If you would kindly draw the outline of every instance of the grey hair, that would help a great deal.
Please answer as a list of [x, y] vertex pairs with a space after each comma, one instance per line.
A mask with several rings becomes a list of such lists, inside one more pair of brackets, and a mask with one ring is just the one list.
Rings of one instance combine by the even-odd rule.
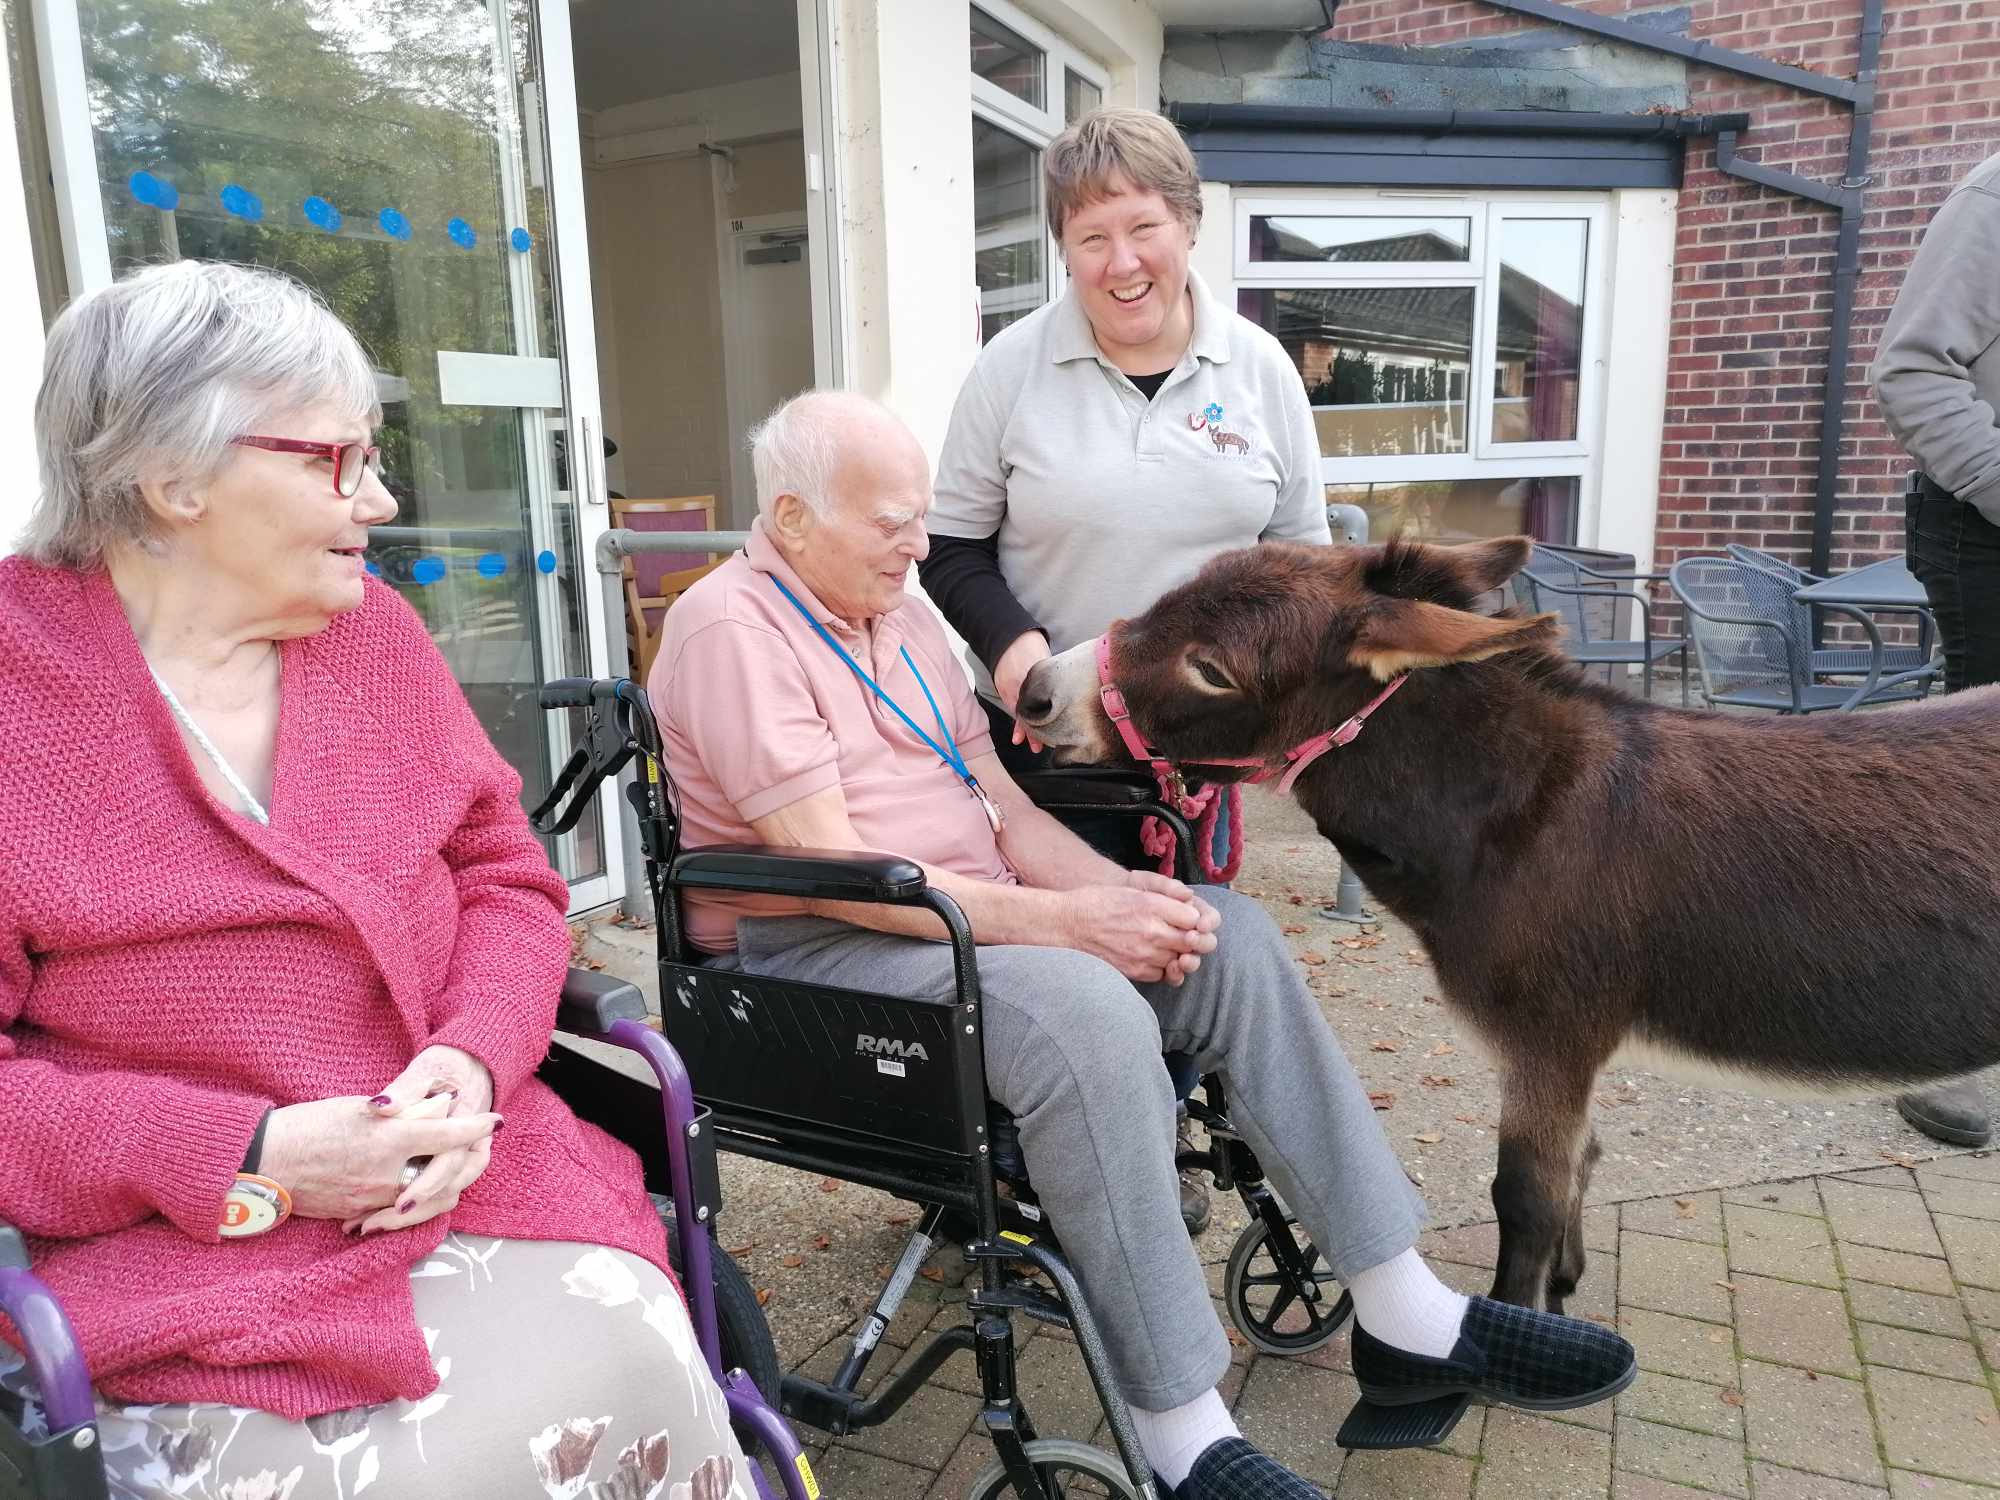
[[842, 456], [839, 437], [841, 404], [866, 400], [849, 392], [825, 392], [809, 390], [787, 399], [755, 426], [748, 435], [759, 513], [769, 519], [779, 495], [794, 493], [822, 520], [832, 514], [835, 503], [835, 483]]
[[305, 406], [324, 403], [374, 427], [380, 414], [375, 373], [355, 337], [311, 290], [283, 273], [254, 267], [189, 260], [142, 270], [72, 301], [50, 328], [35, 416], [41, 490], [19, 545], [24, 555], [50, 566], [94, 568], [116, 544], [157, 545], [158, 537], [141, 485], [199, 488], [212, 481], [232, 455], [230, 439], [251, 434]]

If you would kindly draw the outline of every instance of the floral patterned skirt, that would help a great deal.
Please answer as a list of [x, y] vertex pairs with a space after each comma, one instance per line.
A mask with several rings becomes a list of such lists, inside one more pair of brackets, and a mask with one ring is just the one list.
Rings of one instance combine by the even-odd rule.
[[[100, 1431], [112, 1495], [120, 1500], [322, 1500], [451, 1500], [471, 1496], [569, 1500], [755, 1500], [754, 1480], [729, 1426], [725, 1400], [703, 1361], [680, 1296], [659, 1269], [622, 1251], [570, 1243], [472, 1238], [453, 1233], [411, 1273], [414, 1306], [441, 1382], [425, 1399], [346, 1409], [295, 1423], [259, 1410], [218, 1404], [121, 1406], [100, 1402]], [[0, 1385], [32, 1397], [20, 1355], [0, 1343]], [[32, 1432], [40, 1419], [31, 1400], [27, 1417]]]

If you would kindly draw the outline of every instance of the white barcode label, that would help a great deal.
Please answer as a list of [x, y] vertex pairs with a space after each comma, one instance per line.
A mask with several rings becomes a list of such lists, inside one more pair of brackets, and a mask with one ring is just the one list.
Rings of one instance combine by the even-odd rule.
[[879, 1073], [897, 1077], [906, 1077], [906, 1065], [901, 1062], [877, 1057], [876, 1064]]

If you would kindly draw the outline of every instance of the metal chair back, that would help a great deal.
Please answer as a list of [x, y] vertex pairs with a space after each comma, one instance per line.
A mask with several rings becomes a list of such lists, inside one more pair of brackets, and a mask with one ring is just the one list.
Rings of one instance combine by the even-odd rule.
[[1685, 607], [1705, 700], [1768, 698], [1772, 707], [1801, 704], [1808, 679], [1809, 634], [1801, 634], [1793, 623], [1804, 610], [1793, 602], [1790, 583], [1766, 569], [1732, 558], [1702, 556], [1677, 561], [1669, 572], [1672, 591]]
[[[1600, 576], [1611, 568], [1599, 569], [1573, 555], [1539, 543], [1533, 547], [1528, 565], [1515, 578], [1516, 600], [1533, 612], [1554, 612], [1560, 616], [1567, 641], [1582, 644], [1630, 639], [1636, 599], [1623, 581]], [[1629, 573], [1635, 562], [1625, 557], [1623, 567]]]

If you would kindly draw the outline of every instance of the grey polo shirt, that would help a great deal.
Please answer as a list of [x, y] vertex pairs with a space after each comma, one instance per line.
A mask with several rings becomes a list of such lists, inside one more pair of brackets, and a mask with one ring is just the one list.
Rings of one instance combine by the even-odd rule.
[[[941, 456], [928, 528], [935, 535], [977, 539], [997, 535], [998, 559], [1008, 585], [1059, 651], [1101, 633], [1114, 619], [1136, 615], [1218, 553], [1268, 539], [1330, 543], [1315, 427], [1300, 375], [1274, 336], [1216, 302], [1192, 269], [1193, 325], [1189, 348], [1150, 402], [1098, 349], [1086, 315], [1072, 292], [1002, 331], [981, 352], [957, 399]], [[982, 690], [990, 691], [990, 677], [975, 663]]]

